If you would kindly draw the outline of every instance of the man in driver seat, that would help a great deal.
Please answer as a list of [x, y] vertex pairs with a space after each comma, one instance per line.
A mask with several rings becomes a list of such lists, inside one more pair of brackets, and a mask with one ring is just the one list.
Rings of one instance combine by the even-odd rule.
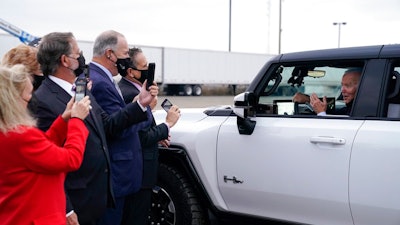
[[[343, 98], [343, 100], [346, 106], [340, 109], [335, 111], [334, 115], [349, 115], [351, 111], [353, 103], [357, 90], [361, 75], [361, 68], [354, 68], [346, 71], [342, 77], [341, 86], [341, 91]], [[325, 116], [327, 108], [328, 103], [327, 102], [326, 96], [324, 96], [322, 102], [314, 92], [311, 96], [298, 92], [293, 97], [293, 102], [302, 103], [309, 102], [313, 109], [315, 113], [319, 116]]]

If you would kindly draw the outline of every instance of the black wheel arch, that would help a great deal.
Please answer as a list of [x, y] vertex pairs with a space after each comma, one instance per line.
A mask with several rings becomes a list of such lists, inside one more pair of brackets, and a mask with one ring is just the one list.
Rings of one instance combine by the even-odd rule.
[[198, 195], [199, 199], [201, 203], [209, 212], [214, 214], [214, 215], [218, 214], [218, 210], [213, 204], [210, 197], [207, 192], [193, 164], [184, 147], [176, 145], [172, 145], [167, 148], [159, 147], [159, 163], [163, 163], [174, 167], [184, 173], [193, 185], [193, 187]]

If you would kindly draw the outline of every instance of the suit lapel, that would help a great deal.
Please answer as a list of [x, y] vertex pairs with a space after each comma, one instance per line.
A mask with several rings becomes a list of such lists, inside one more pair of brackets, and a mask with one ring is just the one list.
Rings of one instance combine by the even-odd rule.
[[[47, 80], [43, 81], [43, 85], [47, 85], [47, 86], [51, 93], [55, 95], [57, 99], [66, 105], [70, 101], [71, 97], [72, 96], [68, 93], [62, 88], [57, 84], [50, 79], [45, 79]], [[87, 118], [86, 116], [85, 122], [86, 121], [88, 125], [92, 126], [98, 135], [102, 134], [103, 133], [98, 131], [101, 130], [101, 128], [98, 123], [99, 123], [96, 118], [96, 115], [92, 115], [92, 110]], [[94, 99], [94, 97], [89, 92], [88, 96], [89, 94], [90, 99]]]
[[56, 96], [57, 99], [66, 105], [70, 101], [71, 97], [72, 96], [68, 93], [66, 91], [53, 81], [47, 77], [43, 82], [43, 85], [46, 85], [52, 94]]
[[122, 93], [123, 91], [123, 95], [126, 99], [123, 100], [126, 102], [132, 102], [132, 101], [140, 92], [140, 90], [134, 85], [127, 80], [123, 78], [122, 78], [119, 83]]
[[124, 99], [123, 98], [119, 93], [116, 86], [117, 84], [110, 80], [110, 79], [106, 73], [99, 67], [96, 65], [92, 63], [90, 63], [89, 66], [90, 70], [92, 70], [96, 71], [97, 74], [100, 75], [102, 80], [104, 80], [111, 86], [115, 89], [114, 93], [115, 97], [119, 99], [120, 103], [121, 104], [125, 105]]
[[98, 106], [96, 101], [95, 103], [94, 97], [89, 91], [87, 94], [91, 100], [92, 109], [91, 109], [88, 117], [87, 118], [88, 123], [89, 123], [96, 129], [94, 129], [99, 136], [102, 136], [103, 142], [105, 139], [105, 137], [103, 137], [104, 132], [99, 131], [105, 129], [101, 126], [100, 125], [100, 121], [97, 120], [99, 119], [97, 116], [101, 114], [100, 110], [98, 109], [101, 109], [99, 105]]

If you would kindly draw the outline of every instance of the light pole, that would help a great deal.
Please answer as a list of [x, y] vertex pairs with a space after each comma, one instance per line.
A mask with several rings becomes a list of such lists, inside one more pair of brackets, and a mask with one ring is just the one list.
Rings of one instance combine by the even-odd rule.
[[228, 51], [231, 52], [231, 18], [232, 10], [231, 8], [232, 4], [232, 0], [229, 0], [229, 44]]
[[279, 25], [278, 23], [279, 28], [278, 37], [278, 54], [282, 53], [281, 52], [281, 36], [282, 30], [281, 26], [282, 20], [282, 0], [279, 0], [279, 23], [278, 21]]
[[346, 25], [348, 23], [346, 22], [333, 22], [334, 27], [335, 26], [338, 25], [338, 48], [340, 48], [341, 30], [341, 27], [342, 25]]

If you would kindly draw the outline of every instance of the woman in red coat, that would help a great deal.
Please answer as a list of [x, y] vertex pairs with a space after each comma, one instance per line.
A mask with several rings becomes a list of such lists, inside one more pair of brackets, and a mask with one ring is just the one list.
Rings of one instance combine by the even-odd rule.
[[64, 181], [66, 172], [77, 170], [82, 162], [85, 144], [88, 134], [85, 124], [82, 120], [89, 114], [90, 100], [86, 97], [78, 103], [74, 103], [72, 98], [63, 114], [55, 121], [50, 129], [45, 133], [35, 127], [35, 122], [28, 112], [27, 105], [32, 95], [33, 88], [29, 74], [25, 72], [25, 66], [17, 65], [10, 68], [0, 66], [0, 224], [7, 225], [66, 225], [66, 202], [64, 188]]

